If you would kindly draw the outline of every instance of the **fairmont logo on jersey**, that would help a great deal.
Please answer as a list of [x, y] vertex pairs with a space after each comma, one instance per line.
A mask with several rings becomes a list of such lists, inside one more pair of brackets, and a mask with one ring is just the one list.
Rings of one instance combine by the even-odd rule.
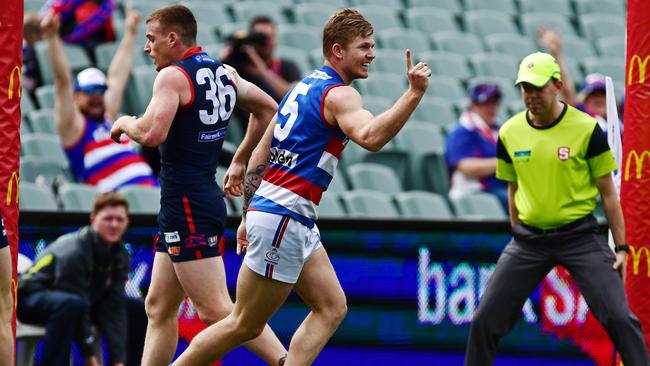
[[283, 165], [287, 167], [292, 168], [296, 163], [299, 155], [283, 149], [279, 149], [275, 147], [270, 149], [270, 161], [273, 163]]
[[559, 147], [557, 151], [557, 153], [559, 160], [564, 161], [568, 160], [570, 157], [570, 148], [568, 147]]
[[220, 129], [212, 131], [205, 131], [199, 132], [198, 137], [198, 142], [212, 142], [220, 140], [224, 138], [226, 134], [227, 128], [226, 129], [225, 127]]
[[514, 156], [515, 158], [526, 157], [530, 157], [531, 155], [531, 150], [526, 150], [524, 151], [516, 151], [514, 152]]

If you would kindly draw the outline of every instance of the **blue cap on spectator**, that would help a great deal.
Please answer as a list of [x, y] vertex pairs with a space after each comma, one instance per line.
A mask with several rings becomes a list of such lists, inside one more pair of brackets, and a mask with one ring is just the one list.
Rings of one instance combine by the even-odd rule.
[[502, 94], [498, 85], [487, 82], [480, 82], [474, 84], [470, 86], [468, 90], [469, 98], [472, 102], [477, 103], [484, 103], [490, 99], [495, 98], [501, 100]]
[[100, 70], [96, 68], [87, 68], [80, 72], [75, 79], [74, 86], [75, 92], [82, 92], [90, 94], [95, 93], [104, 93], [107, 87], [106, 84], [106, 77], [104, 73]]
[[596, 92], [606, 92], [606, 87], [605, 76], [599, 73], [593, 73], [586, 76], [584, 83], [582, 88], [578, 94], [577, 97], [580, 102], [584, 102], [587, 97]]

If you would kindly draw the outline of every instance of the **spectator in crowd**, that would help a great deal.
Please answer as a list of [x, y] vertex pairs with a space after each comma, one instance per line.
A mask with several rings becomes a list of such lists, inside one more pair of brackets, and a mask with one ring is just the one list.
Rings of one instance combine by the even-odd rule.
[[107, 78], [100, 69], [90, 68], [80, 71], [73, 83], [70, 70], [63, 49], [61, 39], [58, 35], [60, 20], [58, 15], [49, 12], [43, 19], [42, 28], [48, 43], [50, 61], [53, 69], [55, 85], [55, 125], [69, 161], [72, 172], [78, 181], [97, 186], [100, 191], [111, 191], [130, 184], [157, 186], [158, 182], [150, 167], [127, 139], [123, 140], [121, 144], [115, 145], [110, 138], [110, 129], [120, 110], [133, 61], [133, 44], [137, 26], [141, 16], [136, 12], [128, 10], [126, 20], [126, 31], [118, 49], [109, 67]]
[[260, 88], [279, 102], [291, 88], [301, 77], [301, 72], [293, 61], [274, 57], [274, 52], [278, 42], [276, 26], [270, 18], [265, 16], [259, 16], [252, 19], [249, 25], [248, 34], [244, 36], [237, 34], [233, 36], [232, 44], [224, 59], [224, 63], [232, 66], [239, 71], [243, 78], [248, 80]]
[[3, 221], [0, 219], [0, 314], [0, 366], [8, 366], [13, 365], [14, 346], [12, 330], [12, 313], [14, 302], [12, 291], [12, 265], [11, 254]]
[[59, 30], [59, 34], [65, 42], [79, 45], [85, 47], [92, 59], [92, 51], [96, 45], [107, 42], [111, 42], [115, 40], [115, 34], [111, 17], [116, 5], [115, 0], [49, 0], [43, 7], [43, 13], [52, 12], [59, 15], [61, 22], [61, 26]]
[[[593, 73], [586, 76], [584, 83], [576, 99], [578, 103], [576, 107], [593, 117], [604, 131], [607, 131], [607, 115], [606, 92], [606, 87], [605, 76], [599, 73]], [[620, 127], [622, 132], [623, 130], [622, 121]]]
[[[235, 33], [231, 38], [231, 44], [224, 49], [222, 59], [224, 63], [234, 67], [242, 77], [257, 86], [279, 102], [297, 81], [301, 80], [301, 72], [295, 63], [290, 60], [274, 57], [274, 52], [278, 42], [276, 27], [271, 18], [264, 16], [253, 17], [249, 24], [248, 33]], [[246, 129], [249, 114], [237, 107], [235, 113], [236, 120], [241, 121]]]
[[97, 326], [100, 334], [106, 339], [111, 366], [125, 366], [126, 358], [127, 332], [126, 297], [124, 289], [129, 269], [129, 256], [121, 240], [128, 225], [128, 204], [124, 197], [114, 192], [105, 192], [96, 197], [90, 219], [90, 225], [60, 237], [46, 248], [33, 265], [19, 280], [17, 316], [22, 323], [45, 325], [46, 331], [41, 364], [49, 366], [69, 366], [71, 343], [75, 340], [88, 365], [99, 365], [93, 346], [97, 335], [92, 330], [93, 325]]
[[495, 178], [496, 166], [496, 145], [498, 134], [497, 118], [499, 111], [502, 94], [498, 85], [483, 82], [479, 82], [470, 86], [469, 93], [470, 105], [461, 115], [457, 125], [447, 137], [445, 156], [449, 168], [451, 172], [451, 188], [449, 194], [450, 198], [456, 198], [476, 192], [488, 192], [497, 196], [507, 212], [507, 184]]
[[42, 85], [42, 81], [34, 48], [36, 42], [42, 39], [42, 34], [40, 26], [40, 17], [35, 13], [27, 12], [24, 16], [23, 50], [23, 74], [21, 84], [24, 90], [32, 95], [36, 88]]

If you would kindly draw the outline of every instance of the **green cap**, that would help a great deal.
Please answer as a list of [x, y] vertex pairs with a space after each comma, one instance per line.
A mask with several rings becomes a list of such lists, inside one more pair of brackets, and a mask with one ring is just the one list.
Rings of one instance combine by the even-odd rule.
[[517, 79], [514, 85], [517, 85], [523, 82], [529, 83], [535, 86], [540, 87], [544, 86], [550, 78], [561, 79], [560, 74], [560, 67], [554, 57], [546, 53], [540, 52], [536, 52], [525, 57], [520, 64]]

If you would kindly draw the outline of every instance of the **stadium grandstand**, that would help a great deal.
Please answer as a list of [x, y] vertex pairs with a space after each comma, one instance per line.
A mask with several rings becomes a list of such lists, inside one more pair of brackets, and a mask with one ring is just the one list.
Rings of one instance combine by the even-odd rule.
[[[434, 73], [426, 96], [402, 132], [379, 153], [371, 153], [351, 144], [347, 147], [337, 174], [337, 183], [326, 195], [326, 204], [321, 207], [321, 216], [365, 216], [377, 214], [370, 203], [366, 204], [368, 190], [386, 202], [395, 216], [426, 218], [451, 213], [453, 217], [474, 219], [504, 217], [491, 198], [485, 196], [481, 207], [468, 207], [459, 202], [450, 202], [447, 196], [449, 175], [443, 154], [445, 137], [468, 102], [465, 90], [472, 81], [484, 79], [498, 83], [503, 91], [499, 122], [524, 109], [514, 79], [517, 64], [523, 55], [541, 48], [537, 42], [537, 28], [544, 25], [562, 31], [565, 58], [576, 88], [580, 88], [586, 74], [597, 72], [613, 77], [618, 96], [622, 96], [624, 81], [625, 3], [620, 0], [559, 0], [542, 2], [526, 0], [409, 0], [273, 1], [208, 1], [196, 0], [184, 3], [195, 11], [199, 26], [198, 43], [215, 55], [228, 43], [228, 37], [236, 30], [246, 30], [248, 20], [257, 15], [270, 15], [279, 25], [279, 46], [275, 54], [295, 61], [305, 75], [322, 64], [321, 30], [325, 20], [338, 7], [348, 6], [358, 8], [374, 24], [377, 56], [371, 67], [370, 77], [355, 84], [364, 97], [366, 108], [375, 113], [384, 110], [392, 104], [406, 85], [403, 61], [404, 48], [412, 48], [415, 59], [428, 62]], [[22, 101], [21, 191], [25, 197], [21, 201], [21, 210], [90, 210], [93, 188], [73, 182], [66, 158], [58, 142], [53, 121], [53, 88], [51, 78], [44, 77], [45, 84], [35, 90], [36, 101], [26, 96]], [[123, 109], [124, 114], [142, 114], [148, 102], [156, 73], [148, 56], [141, 50], [145, 40], [143, 21], [136, 42], [134, 66]], [[108, 43], [95, 48], [96, 67], [106, 70], [118, 43]], [[77, 46], [67, 45], [66, 51], [75, 72], [91, 65], [90, 60]], [[424, 211], [404, 201], [403, 192], [418, 191], [418, 201], [425, 200], [440, 203]], [[234, 120], [227, 135], [228, 147], [233, 150], [243, 135], [242, 124]], [[134, 1], [133, 6], [145, 16], [153, 10], [171, 2], [157, 1]], [[41, 75], [51, 75], [45, 47], [36, 46]], [[119, 36], [124, 24], [123, 3], [113, 13], [113, 25]], [[133, 202], [135, 208], [153, 213], [157, 212], [156, 200], [149, 201]], [[25, 0], [25, 11], [38, 11], [44, 5], [41, 0]], [[55, 182], [65, 182], [62, 190], [51, 190], [55, 177], [64, 177]], [[240, 209], [231, 201], [232, 214], [237, 215]], [[381, 177], [382, 185], [373, 187], [376, 177]], [[391, 189], [386, 188], [385, 182], [391, 182]]]

